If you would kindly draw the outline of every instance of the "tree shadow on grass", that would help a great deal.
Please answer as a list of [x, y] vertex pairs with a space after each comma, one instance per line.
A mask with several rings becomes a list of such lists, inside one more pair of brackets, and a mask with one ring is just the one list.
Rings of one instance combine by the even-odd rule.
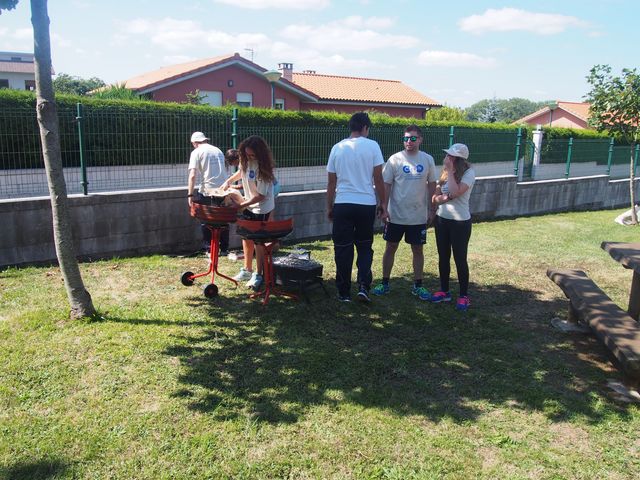
[[518, 289], [510, 285], [471, 286], [475, 300], [469, 312], [457, 312], [451, 304], [430, 304], [410, 295], [411, 280], [406, 278], [395, 280], [391, 293], [366, 305], [316, 297], [311, 305], [274, 297], [265, 308], [253, 300], [220, 297], [212, 302], [195, 298], [191, 300], [207, 310], [213, 323], [195, 335], [187, 336], [164, 353], [180, 358], [185, 370], [179, 380], [184, 386], [173, 395], [184, 397], [190, 408], [226, 419], [249, 415], [257, 421], [276, 423], [296, 422], [311, 407], [317, 405], [335, 405], [346, 402], [368, 407], [392, 410], [396, 415], [423, 415], [434, 421], [447, 417], [461, 422], [476, 419], [490, 405], [502, 405], [526, 411], [537, 411], [558, 422], [579, 415], [598, 423], [604, 414], [591, 392], [601, 389], [606, 376], [620, 376], [602, 366], [606, 361], [605, 350], [590, 336], [569, 336], [551, 329], [549, 322], [555, 312], [567, 310], [566, 302], [542, 302], [535, 292]]
[[35, 479], [44, 480], [61, 476], [67, 470], [68, 465], [60, 460], [52, 459], [43, 459], [39, 461], [21, 461], [5, 467], [0, 465], [0, 479], [13, 480], [33, 480]]

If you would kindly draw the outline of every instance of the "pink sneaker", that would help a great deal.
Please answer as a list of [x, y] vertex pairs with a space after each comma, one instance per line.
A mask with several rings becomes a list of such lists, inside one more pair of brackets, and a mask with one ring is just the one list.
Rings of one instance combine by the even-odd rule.
[[467, 311], [470, 305], [470, 300], [468, 296], [461, 296], [457, 299], [456, 308], [457, 310], [462, 311]]
[[430, 302], [432, 303], [451, 302], [452, 298], [450, 293], [449, 292], [437, 291], [431, 295]]

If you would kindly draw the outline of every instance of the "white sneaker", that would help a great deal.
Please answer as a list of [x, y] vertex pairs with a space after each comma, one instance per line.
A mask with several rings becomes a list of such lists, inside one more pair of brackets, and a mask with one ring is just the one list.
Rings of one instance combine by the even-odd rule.
[[256, 289], [257, 288], [261, 285], [263, 280], [262, 275], [258, 274], [257, 272], [253, 272], [250, 279], [249, 280], [246, 284], [247, 287]]
[[252, 272], [247, 270], [243, 267], [242, 267], [239, 272], [239, 273], [234, 276], [233, 279], [237, 281], [244, 281], [248, 280], [253, 277], [252, 276]]

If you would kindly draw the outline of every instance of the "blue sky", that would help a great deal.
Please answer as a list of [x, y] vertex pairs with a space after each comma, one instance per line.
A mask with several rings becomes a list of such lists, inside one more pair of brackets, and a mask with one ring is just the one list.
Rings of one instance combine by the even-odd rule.
[[[624, 67], [640, 67], [637, 33], [640, 4], [637, 0], [581, 0], [496, 1], [330, 0], [207, 0], [178, 2], [161, 0], [49, 0], [54, 70], [87, 78], [96, 76], [108, 82], [120, 81], [169, 64], [238, 52], [269, 70], [281, 62], [293, 63], [295, 72], [310, 69], [319, 73], [399, 80], [444, 104], [465, 107], [483, 98], [523, 97], [533, 100], [581, 101], [588, 89], [585, 77], [593, 64], [610, 64], [617, 73]], [[0, 14], [0, 51], [33, 51], [28, 0], [21, 0], [16, 10]]]

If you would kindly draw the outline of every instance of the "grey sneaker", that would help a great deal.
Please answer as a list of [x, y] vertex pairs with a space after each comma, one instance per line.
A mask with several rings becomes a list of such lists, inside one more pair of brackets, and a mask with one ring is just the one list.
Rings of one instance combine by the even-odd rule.
[[252, 272], [247, 270], [243, 267], [242, 267], [239, 272], [239, 273], [234, 276], [233, 279], [237, 281], [246, 281], [252, 278]]
[[246, 282], [246, 286], [250, 288], [254, 288], [262, 283], [262, 275], [261, 275], [254, 271], [251, 275], [247, 283]]
[[347, 295], [338, 295], [337, 297], [337, 301], [346, 303], [351, 302], [351, 297]]

